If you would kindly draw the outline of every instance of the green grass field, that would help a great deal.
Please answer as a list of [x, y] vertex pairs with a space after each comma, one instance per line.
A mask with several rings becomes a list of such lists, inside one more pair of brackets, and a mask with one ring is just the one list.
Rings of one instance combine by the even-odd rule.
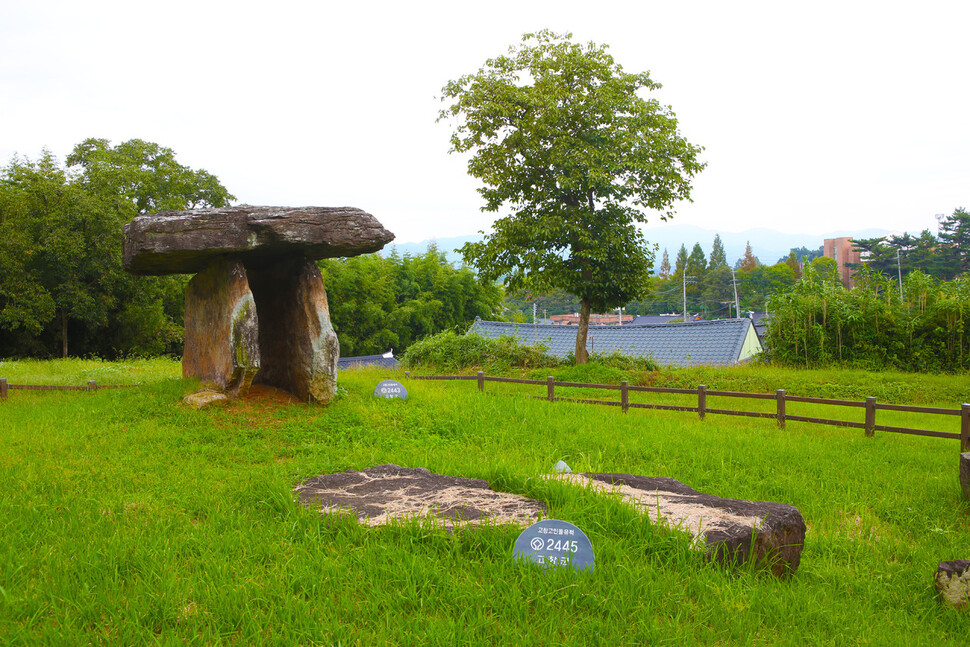
[[[478, 394], [474, 382], [407, 382], [409, 401], [383, 401], [370, 395], [379, 380], [404, 374], [363, 370], [340, 373], [344, 395], [328, 408], [255, 399], [197, 412], [178, 403], [196, 384], [182, 380], [177, 362], [0, 362], [0, 375], [13, 383], [139, 383], [141, 388], [83, 392], [12, 392], [0, 406], [0, 644], [305, 644], [561, 644], [966, 645], [970, 614], [943, 608], [934, 596], [933, 577], [938, 561], [970, 558], [970, 506], [959, 487], [958, 441], [885, 434], [866, 439], [861, 431], [792, 423], [783, 431], [767, 420], [633, 410], [547, 402], [496, 388]], [[597, 556], [594, 572], [544, 571], [511, 559], [516, 529], [496, 527], [450, 533], [419, 522], [371, 530], [344, 516], [320, 516], [296, 503], [291, 488], [313, 475], [390, 463], [490, 481], [495, 488], [545, 500], [552, 517], [571, 521], [587, 532]], [[725, 497], [778, 501], [797, 506], [809, 527], [800, 568], [790, 580], [778, 580], [759, 571], [717, 568], [689, 549], [687, 536], [651, 524], [624, 505], [540, 479], [561, 458], [577, 471], [609, 471], [673, 477], [701, 491]], [[917, 395], [896, 402], [958, 407], [968, 378], [923, 378], [800, 372], [761, 373], [752, 366], [743, 371], [671, 373], [659, 379], [727, 389], [767, 379], [764, 390], [829, 384], [843, 396], [879, 388], [881, 401], [892, 401], [890, 393]], [[891, 412], [880, 412], [881, 423], [892, 424]]]

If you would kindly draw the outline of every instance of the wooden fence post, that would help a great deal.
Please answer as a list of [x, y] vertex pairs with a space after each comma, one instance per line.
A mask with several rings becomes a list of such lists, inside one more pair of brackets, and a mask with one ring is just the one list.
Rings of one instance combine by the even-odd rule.
[[8, 384], [6, 378], [0, 378], [0, 400], [6, 400], [8, 393]]
[[628, 386], [628, 380], [624, 380], [620, 382], [621, 400], [621, 404], [622, 410], [625, 414], [628, 410], [629, 405]]
[[706, 406], [706, 385], [701, 384], [698, 388], [698, 413], [699, 419], [703, 420], [705, 418]]
[[970, 404], [965, 403], [961, 405], [961, 453], [970, 452]]
[[480, 392], [484, 392], [485, 386], [485, 375], [483, 371], [477, 371], [477, 377], [478, 389]]
[[555, 401], [554, 383], [555, 381], [554, 376], [547, 376], [547, 397], [549, 401]]
[[876, 398], [874, 397], [866, 397], [865, 404], [865, 435], [868, 437], [874, 437], [874, 432], [876, 409], [875, 410]]
[[98, 388], [96, 381], [92, 380], [91, 380], [87, 382], [87, 390], [90, 391], [96, 391]]
[[786, 420], [786, 412], [785, 389], [778, 389], [776, 392], [776, 398], [777, 408], [776, 412], [777, 424], [780, 429], [784, 429]]

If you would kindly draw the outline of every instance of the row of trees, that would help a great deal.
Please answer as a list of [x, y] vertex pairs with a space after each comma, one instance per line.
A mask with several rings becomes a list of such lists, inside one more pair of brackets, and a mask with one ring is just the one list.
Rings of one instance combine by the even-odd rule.
[[854, 246], [865, 254], [865, 266], [887, 277], [907, 277], [911, 272], [918, 271], [941, 280], [949, 280], [970, 271], [970, 213], [964, 208], [958, 208], [950, 215], [940, 217], [938, 235], [924, 229], [917, 237], [907, 233], [885, 237], [853, 240]]
[[970, 275], [964, 274], [950, 281], [939, 280], [919, 270], [912, 271], [904, 279], [901, 292], [897, 278], [864, 266], [857, 271], [855, 288], [845, 289], [834, 273], [821, 271], [814, 263], [806, 266], [802, 278], [789, 290], [775, 295], [769, 300], [768, 351], [772, 361], [792, 366], [816, 366], [838, 363], [874, 369], [890, 368], [914, 371], [960, 371], [970, 366], [970, 340], [967, 335], [967, 320], [970, 315]]
[[161, 210], [226, 206], [233, 198], [215, 176], [203, 170], [193, 170], [177, 162], [173, 150], [135, 138], [112, 147], [105, 139], [88, 139], [75, 147], [63, 166], [47, 151], [37, 160], [14, 158], [0, 173], [0, 356], [96, 355], [103, 357], [181, 352], [185, 277], [135, 277], [122, 270], [122, 226], [139, 214]]
[[720, 236], [715, 234], [709, 259], [699, 243], [695, 243], [690, 252], [682, 245], [671, 267], [668, 251], [664, 250], [657, 278], [653, 283], [650, 298], [629, 304], [627, 311], [632, 314], [655, 314], [683, 311], [685, 291], [689, 314], [699, 314], [706, 318], [723, 318], [735, 316], [735, 289], [741, 311], [764, 310], [768, 296], [792, 286], [800, 275], [800, 263], [794, 251], [785, 259], [771, 266], [762, 265], [748, 244], [744, 255], [731, 266], [728, 262]]
[[329, 259], [319, 262], [329, 296], [331, 320], [338, 334], [342, 356], [354, 356], [379, 354], [392, 350], [399, 356], [414, 342], [426, 336], [446, 330], [463, 329], [477, 317], [494, 320], [502, 308], [503, 292], [493, 283], [482, 282], [469, 268], [456, 268], [446, 260], [446, 255], [432, 246], [422, 255], [398, 255], [396, 251], [385, 258], [375, 254], [342, 259]]

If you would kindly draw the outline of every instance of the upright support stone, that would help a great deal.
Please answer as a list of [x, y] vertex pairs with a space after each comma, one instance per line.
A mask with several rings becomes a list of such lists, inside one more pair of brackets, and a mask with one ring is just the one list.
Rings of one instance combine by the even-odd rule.
[[223, 258], [217, 258], [191, 280], [186, 288], [185, 315], [185, 344], [182, 364], [184, 377], [194, 377], [235, 397], [247, 391], [260, 367], [256, 305], [247, 280], [247, 273], [241, 261]]
[[327, 296], [321, 274], [314, 262], [300, 256], [289, 260], [247, 268], [256, 307], [260, 313], [259, 328], [259, 347], [262, 364], [255, 383], [270, 385], [292, 393], [302, 400], [326, 404], [332, 401], [336, 393], [337, 362], [339, 358], [339, 342], [330, 320]]

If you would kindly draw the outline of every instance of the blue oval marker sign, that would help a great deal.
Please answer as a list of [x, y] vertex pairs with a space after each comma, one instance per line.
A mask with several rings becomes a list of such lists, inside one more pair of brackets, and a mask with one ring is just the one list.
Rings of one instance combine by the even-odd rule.
[[570, 566], [577, 571], [585, 569], [594, 570], [594, 555], [590, 540], [578, 527], [566, 521], [549, 519], [537, 522], [522, 532], [515, 542], [514, 557], [518, 559], [525, 559], [544, 565]]
[[378, 384], [374, 391], [374, 397], [391, 398], [408, 399], [408, 395], [404, 386], [400, 383], [394, 380], [384, 380]]

